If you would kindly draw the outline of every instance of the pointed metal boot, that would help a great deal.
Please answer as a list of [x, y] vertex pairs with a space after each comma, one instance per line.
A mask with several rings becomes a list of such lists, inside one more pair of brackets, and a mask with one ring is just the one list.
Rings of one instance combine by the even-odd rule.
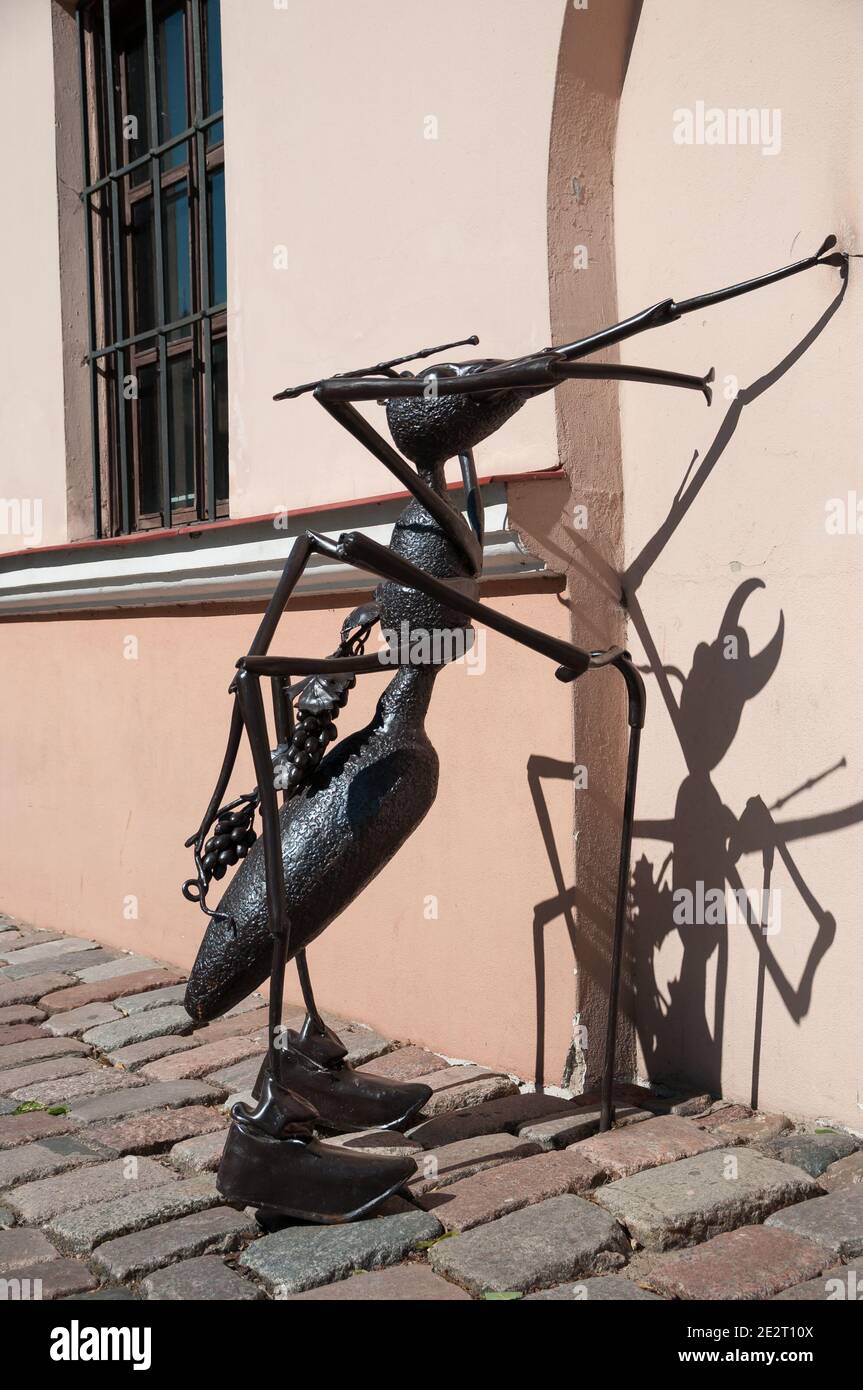
[[251, 1206], [294, 1219], [323, 1224], [347, 1222], [370, 1214], [417, 1172], [416, 1165], [411, 1158], [360, 1154], [324, 1144], [314, 1138], [308, 1121], [315, 1115], [299, 1098], [292, 1097], [267, 1076], [260, 1103], [254, 1112], [240, 1102], [233, 1108], [231, 1125], [215, 1182], [224, 1200], [235, 1206]]
[[[287, 1031], [286, 1047], [276, 1053], [274, 1066], [279, 1085], [305, 1101], [317, 1111], [316, 1128], [336, 1132], [365, 1129], [397, 1130], [405, 1127], [433, 1095], [430, 1086], [414, 1082], [402, 1082], [354, 1069], [346, 1060], [346, 1050], [339, 1037], [320, 1020], [307, 1015], [301, 1033]], [[271, 1079], [271, 1063], [269, 1056], [263, 1062], [252, 1093], [257, 1100], [267, 1080]]]

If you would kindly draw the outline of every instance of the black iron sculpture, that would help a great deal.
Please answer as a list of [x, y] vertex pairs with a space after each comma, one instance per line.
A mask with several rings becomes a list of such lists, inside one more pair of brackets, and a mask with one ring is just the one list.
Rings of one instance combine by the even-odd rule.
[[[532, 398], [571, 378], [628, 380], [700, 390], [710, 404], [712, 372], [702, 377], [580, 359], [644, 331], [818, 265], [846, 266], [829, 236], [815, 255], [763, 276], [678, 303], [668, 299], [579, 341], [508, 361], [493, 359], [438, 363], [415, 375], [394, 370], [410, 361], [478, 341], [473, 338], [285, 390], [277, 400], [308, 392], [412, 494], [386, 548], [353, 531], [334, 541], [309, 531], [296, 540], [254, 640], [230, 687], [235, 699], [227, 748], [213, 797], [193, 838], [197, 875], [183, 889], [211, 918], [187, 987], [186, 1006], [193, 1019], [206, 1020], [226, 1011], [271, 975], [269, 1047], [254, 1092], [256, 1107], [237, 1104], [217, 1179], [227, 1200], [317, 1222], [350, 1220], [374, 1210], [415, 1172], [411, 1159], [352, 1152], [320, 1142], [315, 1131], [404, 1127], [429, 1099], [428, 1087], [354, 1071], [341, 1040], [324, 1022], [315, 1002], [304, 950], [375, 877], [427, 814], [436, 794], [439, 762], [423, 726], [435, 679], [454, 648], [449, 639], [424, 646], [429, 659], [419, 661], [404, 652], [370, 723], [326, 752], [336, 735], [336, 719], [359, 675], [381, 670], [381, 654], [363, 651], [374, 623], [387, 630], [467, 640], [474, 619], [557, 663], [556, 678], [568, 683], [589, 672], [612, 666], [626, 681], [630, 732], [611, 960], [607, 1033], [601, 1090], [601, 1129], [611, 1126], [618, 1004], [640, 732], [646, 706], [642, 679], [623, 649], [589, 652], [499, 614], [476, 599], [482, 563], [483, 509], [472, 450]], [[327, 659], [268, 655], [277, 625], [311, 556], [317, 554], [369, 571], [381, 579], [371, 602], [354, 611], [344, 625], [338, 650]], [[307, 1013], [299, 1033], [281, 1027], [285, 967], [295, 957]], [[258, 789], [222, 807], [244, 729], [250, 742]], [[447, 498], [443, 465], [455, 455], [460, 460], [469, 525]], [[354, 407], [359, 400], [383, 403], [397, 452]], [[206, 906], [207, 889], [240, 859], [246, 859], [215, 911]], [[270, 678], [278, 746], [271, 752], [262, 687]], [[259, 843], [251, 824], [259, 808], [263, 830]]]

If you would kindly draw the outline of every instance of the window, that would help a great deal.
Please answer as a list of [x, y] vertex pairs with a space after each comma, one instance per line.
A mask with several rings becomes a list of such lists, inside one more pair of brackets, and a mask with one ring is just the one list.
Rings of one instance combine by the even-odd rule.
[[119, 534], [228, 515], [225, 202], [220, 13], [219, 0], [85, 0], [77, 12], [82, 97], [84, 236], [88, 270], [90, 405], [95, 534]]

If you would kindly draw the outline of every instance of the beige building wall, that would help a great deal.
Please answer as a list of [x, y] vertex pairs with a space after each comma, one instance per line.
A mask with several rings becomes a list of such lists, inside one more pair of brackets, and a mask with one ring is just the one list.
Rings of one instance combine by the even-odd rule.
[[[627, 386], [621, 392], [631, 643], [652, 665], [638, 816], [646, 832], [639, 843], [631, 949], [637, 959], [635, 1007], [644, 1069], [667, 1074], [675, 1071], [736, 1098], [863, 1126], [863, 1024], [859, 1004], [863, 943], [860, 930], [863, 764], [857, 635], [863, 549], [859, 525], [851, 534], [828, 534], [828, 504], [861, 489], [861, 284], [855, 263], [840, 307], [838, 271], [822, 268], [626, 343], [627, 360], [698, 373], [717, 368], [716, 398], [710, 412], [698, 396]], [[863, 66], [863, 9], [852, 0], [832, 0], [814, 10], [802, 0], [714, 5], [648, 0], [644, 7], [621, 105], [615, 172], [616, 258], [621, 307], [630, 313], [668, 296], [682, 298], [769, 270], [813, 252], [830, 231], [846, 249], [858, 250], [861, 220], [860, 73]], [[772, 875], [781, 927], [765, 936], [744, 926], [675, 928], [671, 920], [670, 889], [724, 883], [726, 840], [752, 797], [771, 807], [840, 762], [838, 769], [762, 818], [735, 867], [745, 888], [762, 889], [762, 844], [776, 838]], [[775, 154], [750, 146], [675, 144], [674, 112], [707, 108], [756, 108], [780, 116], [781, 145]], [[716, 641], [727, 604], [746, 595], [738, 622], [758, 654], [784, 622], [776, 668], [758, 694], [741, 637], [737, 663], [698, 649]]]
[[54, 115], [54, 78], [50, 0], [4, 0], [0, 9], [0, 128], [3, 132], [4, 211], [0, 221], [0, 294], [3, 328], [0, 338], [0, 437], [3, 454], [0, 475], [0, 552], [63, 542], [66, 538], [66, 491], [63, 402], [63, 376]]
[[[269, 398], [286, 386], [478, 333], [482, 355], [509, 356], [543, 347], [550, 341], [546, 240], [548, 139], [564, 0], [527, 5], [521, 0], [441, 0], [433, 6], [387, 0], [294, 0], [285, 8], [242, 0], [222, 0], [228, 211], [231, 515], [256, 515], [280, 505], [293, 509], [391, 491], [389, 476], [309, 397], [274, 405]], [[546, 397], [476, 452], [481, 475], [556, 466], [553, 401]], [[380, 424], [382, 411], [372, 404], [366, 413]]]

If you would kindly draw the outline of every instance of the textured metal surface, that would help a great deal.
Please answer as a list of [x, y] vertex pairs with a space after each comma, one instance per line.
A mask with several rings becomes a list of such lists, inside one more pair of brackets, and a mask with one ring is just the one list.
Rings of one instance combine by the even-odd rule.
[[[292, 954], [312, 941], [375, 877], [422, 820], [434, 801], [438, 783], [438, 758], [422, 727], [435, 675], [434, 670], [406, 668], [399, 671], [382, 696], [372, 720], [365, 728], [347, 737], [324, 758], [309, 786], [280, 810], [283, 865], [290, 922]], [[273, 944], [267, 917], [263, 846], [258, 840], [219, 904], [219, 911], [233, 919], [237, 932], [223, 916], [211, 920], [188, 983], [185, 1005], [196, 1019], [211, 1019], [241, 1000], [270, 974]]]

